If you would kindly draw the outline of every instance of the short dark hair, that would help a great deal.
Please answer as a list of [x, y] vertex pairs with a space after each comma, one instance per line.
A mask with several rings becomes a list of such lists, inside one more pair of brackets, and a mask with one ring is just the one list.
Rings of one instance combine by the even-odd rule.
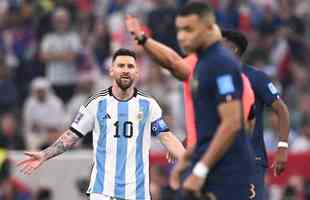
[[136, 61], [136, 53], [133, 51], [125, 48], [121, 48], [117, 50], [113, 55], [112, 62], [114, 62], [117, 57], [120, 56], [130, 56], [134, 58]]
[[185, 5], [185, 6], [180, 9], [178, 13], [178, 16], [185, 16], [195, 14], [201, 17], [203, 17], [207, 15], [207, 14], [211, 14], [214, 18], [214, 13], [213, 9], [209, 4], [201, 2], [190, 2], [186, 4]]
[[238, 48], [238, 53], [241, 57], [243, 55], [246, 50], [248, 45], [248, 41], [245, 35], [242, 33], [238, 31], [230, 30], [222, 30], [222, 36], [226, 39], [230, 41], [235, 44]]

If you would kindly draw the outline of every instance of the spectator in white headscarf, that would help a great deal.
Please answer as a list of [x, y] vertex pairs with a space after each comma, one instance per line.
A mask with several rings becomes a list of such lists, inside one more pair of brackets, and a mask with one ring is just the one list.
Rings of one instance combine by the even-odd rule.
[[28, 148], [32, 149], [36, 149], [50, 137], [49, 133], [54, 133], [61, 132], [64, 126], [65, 118], [65, 113], [64, 106], [62, 102], [52, 91], [50, 87], [50, 83], [44, 78], [35, 78], [31, 84], [31, 94], [27, 99], [25, 103], [23, 115], [25, 136], [27, 143]]

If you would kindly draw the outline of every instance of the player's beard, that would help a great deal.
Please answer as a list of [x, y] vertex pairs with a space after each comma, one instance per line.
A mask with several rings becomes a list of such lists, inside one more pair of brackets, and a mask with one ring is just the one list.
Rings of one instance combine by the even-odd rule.
[[118, 78], [120, 79], [116, 79], [116, 82], [118, 86], [121, 90], [125, 91], [132, 86], [134, 81], [129, 77], [126, 78], [128, 79], [124, 79], [123, 77]]

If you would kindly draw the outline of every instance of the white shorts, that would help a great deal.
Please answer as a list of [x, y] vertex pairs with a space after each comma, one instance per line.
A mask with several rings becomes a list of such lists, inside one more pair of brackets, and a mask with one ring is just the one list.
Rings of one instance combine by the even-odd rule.
[[90, 196], [90, 200], [117, 200], [117, 199], [103, 194], [93, 193], [91, 193]]

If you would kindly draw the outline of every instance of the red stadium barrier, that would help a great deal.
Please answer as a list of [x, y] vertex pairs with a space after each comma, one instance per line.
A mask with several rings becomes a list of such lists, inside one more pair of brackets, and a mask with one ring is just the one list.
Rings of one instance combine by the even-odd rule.
[[[268, 172], [268, 181], [270, 184], [285, 185], [290, 177], [295, 175], [304, 177], [308, 179], [310, 179], [310, 153], [309, 151], [307, 152], [294, 154], [292, 153], [288, 155], [288, 161], [287, 166], [285, 171], [281, 176], [277, 177], [273, 176], [273, 172], [271, 168], [272, 167], [269, 167]], [[269, 166], [271, 166], [274, 159], [274, 154], [269, 154]]]
[[[283, 186], [287, 184], [288, 180], [290, 177], [295, 175], [304, 177], [308, 179], [310, 179], [310, 150], [309, 152], [299, 153], [295, 154], [291, 153], [288, 156], [288, 160], [287, 167], [285, 171], [281, 176], [277, 177], [273, 176], [273, 171], [271, 168], [272, 163], [274, 159], [274, 154], [269, 154], [269, 166], [267, 178], [269, 183], [278, 185]], [[165, 153], [152, 153], [150, 157], [150, 160], [151, 164], [157, 164], [162, 166], [166, 166], [168, 163], [165, 157]]]

